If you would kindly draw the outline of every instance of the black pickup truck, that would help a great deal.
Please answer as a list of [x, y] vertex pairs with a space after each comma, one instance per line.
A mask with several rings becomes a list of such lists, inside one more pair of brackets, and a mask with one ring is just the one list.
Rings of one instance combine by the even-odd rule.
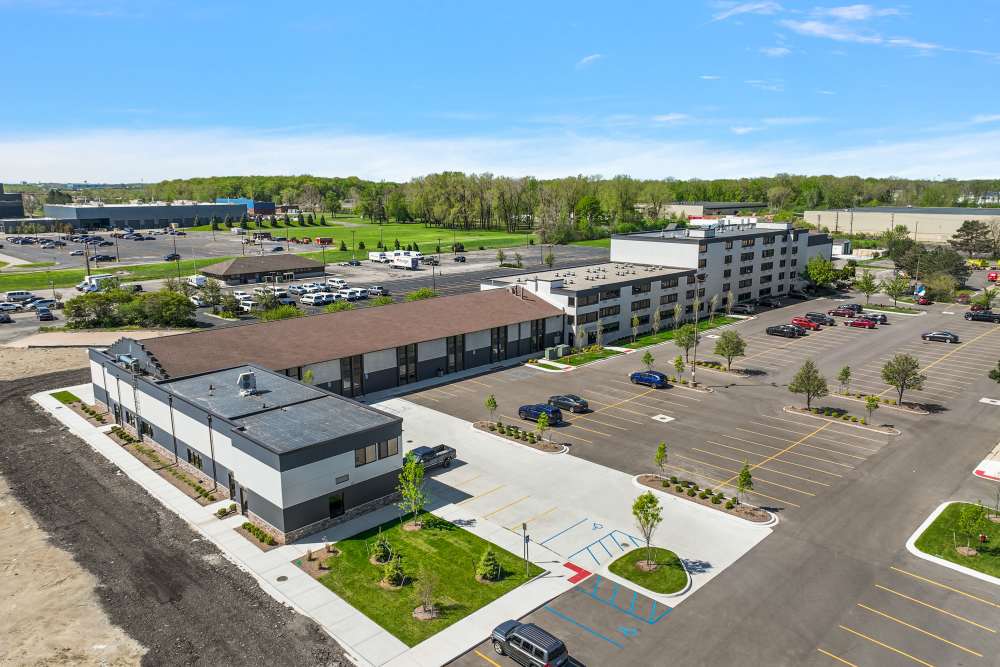
[[456, 457], [457, 453], [455, 449], [442, 444], [434, 447], [421, 446], [413, 449], [412, 453], [423, 465], [425, 469], [435, 467], [439, 465], [446, 468], [450, 467], [452, 460]]

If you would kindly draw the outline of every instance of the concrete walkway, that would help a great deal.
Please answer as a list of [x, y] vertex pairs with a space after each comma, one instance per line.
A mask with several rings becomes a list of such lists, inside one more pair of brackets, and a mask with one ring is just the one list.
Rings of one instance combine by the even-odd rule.
[[105, 347], [109, 346], [121, 338], [126, 336], [138, 340], [142, 340], [185, 333], [193, 330], [185, 329], [165, 329], [165, 330], [83, 331], [47, 332], [30, 335], [8, 343], [6, 347], [23, 348], [48, 347]]

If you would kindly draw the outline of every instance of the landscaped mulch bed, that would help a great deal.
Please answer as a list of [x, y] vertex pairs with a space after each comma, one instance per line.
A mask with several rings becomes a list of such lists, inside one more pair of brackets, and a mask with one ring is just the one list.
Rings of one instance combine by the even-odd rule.
[[817, 414], [805, 408], [791, 406], [787, 406], [785, 410], [790, 413], [806, 415], [810, 417], [857, 428], [893, 435], [899, 435], [900, 431], [893, 427], [882, 425], [865, 424], [855, 423], [849, 420], [845, 420], [841, 417], [831, 415]]
[[309, 560], [308, 554], [294, 560], [292, 563], [301, 569], [315, 579], [319, 579], [330, 571], [330, 567], [325, 567], [328, 558], [340, 556], [340, 551], [333, 544], [317, 548], [313, 550], [313, 560]]
[[[887, 399], [880, 396], [880, 407], [905, 411], [920, 415], [926, 415], [931, 414], [920, 404], [906, 401], [900, 403], [894, 399]], [[864, 393], [859, 396], [857, 392], [852, 393], [844, 392], [837, 392], [834, 396], [848, 400], [858, 401], [862, 403], [866, 402]]]
[[211, 487], [211, 481], [193, 475], [187, 471], [174, 466], [170, 461], [164, 462], [162, 458], [155, 461], [144, 452], [138, 449], [139, 443], [130, 443], [123, 440], [114, 431], [106, 434], [145, 465], [185, 494], [203, 506], [209, 505], [227, 497], [228, 493], [221, 486], [211, 490], [211, 495], [207, 497], [197, 492], [192, 486], [170, 472], [175, 470], [186, 479], [191, 479], [207, 490]]
[[280, 544], [268, 545], [263, 543], [255, 536], [241, 526], [235, 528], [234, 530], [245, 538], [251, 543], [262, 551], [267, 552], [281, 546]]
[[[686, 500], [694, 502], [726, 514], [733, 515], [754, 523], [766, 523], [772, 520], [772, 514], [758, 508], [740, 503], [730, 510], [726, 509], [724, 503], [713, 504], [710, 497], [705, 499], [699, 498], [697, 494], [693, 496], [688, 496], [686, 487], [681, 493], [674, 490], [676, 485], [671, 483], [669, 479], [653, 474], [643, 474], [638, 477], [639, 483], [643, 485]], [[665, 480], [667, 485], [662, 485]]]
[[560, 453], [564, 450], [564, 446], [549, 440], [537, 440], [533, 443], [527, 441], [501, 434], [495, 430], [490, 430], [487, 425], [491, 422], [475, 422], [473, 425], [477, 430], [502, 438], [510, 442], [528, 447], [547, 453]]

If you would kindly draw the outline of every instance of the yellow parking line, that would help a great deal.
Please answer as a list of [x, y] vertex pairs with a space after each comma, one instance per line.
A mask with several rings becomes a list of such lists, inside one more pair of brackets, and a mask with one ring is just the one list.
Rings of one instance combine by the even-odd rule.
[[504, 505], [498, 508], [487, 514], [483, 515], [483, 518], [487, 518], [523, 501], [530, 497], [530, 495], [525, 495], [525, 496]]
[[[750, 466], [750, 470], [756, 469], [770, 461], [773, 460], [790, 451], [810, 437], [827, 428], [830, 424], [830, 422], [826, 422], [812, 432], [804, 436], [781, 451], [776, 454], [772, 455], [760, 463], [754, 464]], [[738, 473], [726, 482], [729, 483], [736, 479], [740, 475]]]
[[[833, 443], [856, 448], [869, 453], [875, 453], [879, 451], [878, 449], [871, 449], [857, 445], [840, 441], [824, 436], [815, 436], [815, 439], [819, 440], [828, 441]], [[802, 435], [802, 433], [793, 430], [754, 421], [750, 421], [751, 424], [760, 426], [774, 430], [784, 431], [790, 433], [798, 435]], [[780, 437], [768, 435], [767, 437], [778, 438]]]
[[606, 437], [614, 437], [610, 434], [609, 434], [582, 426], [573, 422], [566, 422], [571, 428], [575, 428]]
[[901, 650], [891, 646], [862, 633], [843, 625], [839, 625], [840, 628], [846, 631], [871, 642], [886, 649], [898, 654], [927, 667], [934, 667], [934, 665]]
[[857, 665], [846, 660], [822, 648], [817, 648], [816, 650], [821, 653], [841, 663], [850, 667], [858, 667]]
[[[781, 459], [778, 462], [782, 464], [806, 469], [832, 476], [840, 478], [843, 476], [842, 475], [805, 465]], [[723, 447], [737, 451], [755, 455], [756, 456], [764, 456], [763, 454], [712, 441], [706, 441], [707, 443]]]
[[[768, 471], [785, 476], [819, 485], [829, 487], [830, 484], [821, 482], [800, 476], [778, 470], [767, 468]], [[718, 457], [719, 458], [739, 463], [742, 463], [742, 460], [717, 454], [713, 452], [692, 447], [692, 450]]]
[[[730, 474], [734, 473], [738, 474], [740, 470], [735, 470], [687, 456], [679, 454], [674, 454], [675, 457], [711, 467]], [[816, 494], [771, 481], [761, 477], [755, 477], [755, 481], [757, 481], [795, 492], [814, 497]], [[771, 470], [766, 468], [763, 470]]]
[[[851, 470], [855, 469], [851, 465], [830, 460], [820, 457], [798, 452], [789, 452], [789, 454], [845, 468]], [[725, 434], [717, 434], [721, 437], [728, 438], [745, 443], [760, 446], [768, 449], [777, 451], [782, 448]], [[757, 454], [760, 456], [766, 456], [763, 454]]]
[[481, 385], [485, 387], [491, 387], [492, 385], [484, 383], [478, 380], [472, 378], [468, 378], [466, 381], [474, 383]]
[[501, 665], [489, 657], [485, 655], [478, 650], [474, 650], [475, 654], [494, 667], [501, 667]]
[[[881, 445], [885, 444], [883, 440], [881, 440], [848, 432], [838, 431], [832, 431], [840, 435], [846, 437], [851, 437], [859, 439], [866, 440], [877, 443]], [[773, 416], [769, 419], [790, 423], [806, 428], [810, 428], [811, 426], [794, 420]]]
[[500, 489], [505, 487], [506, 485], [502, 484], [489, 490], [483, 493], [466, 499], [455, 504], [459, 505], [464, 504], [484, 497], [491, 494]]
[[[953, 355], [957, 351], [963, 349], [972, 343], [985, 337], [995, 332], [995, 328], [980, 334], [967, 342], [956, 347], [956, 349], [943, 355], [935, 361], [920, 369], [920, 373], [925, 373], [930, 368], [931, 368], [945, 359]], [[890, 390], [882, 391], [883, 394]]]
[[475, 475], [468, 479], [464, 480], [461, 482], [456, 482], [449, 484], [456, 487], [462, 486], [480, 477], [485, 473], [480, 473]]
[[[735, 491], [730, 485], [721, 481], [708, 476], [698, 471], [693, 471], [674, 464], [668, 464], [666, 467], [685, 472], [692, 475], [696, 475], [713, 484], [713, 490], [717, 490], [721, 487], [728, 487]], [[767, 495], [756, 490], [750, 492], [754, 495], [781, 503], [799, 509], [800, 505], [783, 499]]]
[[[832, 449], [815, 445], [803, 445], [819, 450], [860, 460], [865, 460], [867, 457], [847, 453]], [[795, 440], [781, 436], [775, 436], [740, 427], [735, 427], [735, 430], [738, 430], [756, 435], [778, 439], [784, 442], [792, 442]]]
[[946, 639], [938, 635], [904, 621], [891, 615], [858, 602], [857, 606], [868, 611], [925, 635], [938, 640], [965, 652], [980, 657], [984, 657], [981, 653]]
[[519, 522], [513, 526], [509, 528], [513, 530], [519, 527], [521, 523], [530, 524], [535, 521], [549, 514], [558, 509], [558, 507], [554, 506], [545, 511], [535, 515], [529, 518]]
[[985, 626], [959, 615], [940, 608], [879, 584], [875, 584], [875, 588], [895, 595], [907, 600], [969, 624], [989, 632], [995, 634], [996, 630]]
[[[600, 420], [585, 416], [586, 415], [575, 414], [573, 417], [573, 421], [577, 420], [582, 419], [596, 422], [604, 426], [621, 430], [628, 431], [629, 429], [627, 428], [603, 422]], [[574, 422], [567, 421], [567, 423], [571, 424]]]
[[901, 569], [890, 565], [890, 569], [897, 572], [914, 578], [964, 596], [971, 599], [996, 608], [1000, 608], [1000, 604], [978, 597], [974, 595], [949, 586], [931, 579]]

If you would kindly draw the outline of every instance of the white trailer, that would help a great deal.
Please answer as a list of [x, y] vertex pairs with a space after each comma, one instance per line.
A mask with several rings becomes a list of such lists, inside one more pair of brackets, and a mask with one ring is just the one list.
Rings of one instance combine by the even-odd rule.
[[396, 268], [401, 268], [407, 270], [416, 270], [418, 267], [418, 258], [410, 256], [393, 256], [391, 267]]
[[374, 251], [369, 253], [369, 260], [373, 262], [384, 263], [388, 263], [390, 260], [385, 251]]

